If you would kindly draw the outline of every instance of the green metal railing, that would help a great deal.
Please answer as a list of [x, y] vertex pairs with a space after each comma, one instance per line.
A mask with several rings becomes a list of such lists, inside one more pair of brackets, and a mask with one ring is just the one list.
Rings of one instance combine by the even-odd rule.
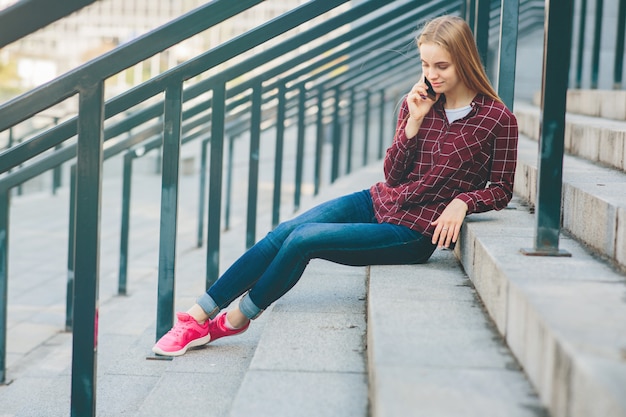
[[550, 256], [569, 256], [569, 252], [559, 249], [559, 240], [561, 225], [561, 201], [566, 103], [568, 79], [564, 74], [569, 74], [570, 64], [571, 39], [573, 12], [573, 6], [570, 0], [558, 0], [552, 2], [545, 12], [548, 23], [545, 39], [543, 70], [541, 135], [539, 141], [538, 172], [536, 210], [536, 224], [534, 246], [530, 249], [522, 249], [522, 253], [527, 255]]
[[[575, 61], [575, 88], [582, 88], [584, 83], [583, 76], [586, 51], [591, 56], [588, 74], [589, 79], [588, 83], [590, 88], [597, 89], [599, 85], [599, 77], [601, 64], [611, 64], [610, 59], [603, 59], [601, 63], [600, 54], [602, 49], [601, 40], [607, 29], [605, 25], [604, 6], [605, 0], [595, 0], [592, 15], [589, 11], [589, 0], [578, 0], [578, 24], [576, 40], [577, 44], [574, 55]], [[624, 58], [626, 29], [626, 0], [614, 0], [617, 5], [617, 22], [614, 33], [615, 39], [614, 53], [612, 54], [612, 89], [623, 89]], [[592, 34], [587, 33], [587, 21], [590, 15], [593, 19]], [[590, 54], [585, 42], [587, 35], [592, 37], [592, 44]], [[575, 6], [572, 4], [567, 4], [567, 8]]]
[[[179, 165], [181, 147], [193, 141], [201, 144], [197, 246], [203, 246], [206, 232], [206, 287], [210, 286], [218, 277], [221, 227], [223, 220], [228, 228], [231, 204], [230, 187], [222, 191], [223, 175], [232, 176], [231, 148], [238, 137], [249, 136], [248, 183], [246, 222], [246, 246], [252, 245], [256, 238], [259, 156], [262, 128], [275, 131], [272, 226], [280, 222], [283, 148], [287, 123], [297, 139], [293, 207], [299, 209], [302, 189], [307, 129], [315, 130], [312, 180], [317, 193], [322, 185], [322, 166], [330, 166], [330, 182], [375, 158], [381, 158], [394, 122], [388, 111], [413, 82], [420, 70], [413, 39], [419, 22], [444, 13], [464, 15], [472, 23], [483, 59], [488, 58], [490, 44], [498, 43], [498, 90], [507, 105], [513, 105], [517, 37], [544, 17], [536, 1], [510, 0], [408, 1], [366, 0], [297, 34], [270, 44], [270, 40], [347, 2], [343, 0], [313, 0], [165, 72], [105, 102], [104, 83], [109, 77], [258, 4], [261, 0], [215, 0], [24, 95], [0, 106], [0, 132], [5, 130], [62, 101], [78, 94], [79, 114], [0, 153], [0, 243], [0, 383], [5, 381], [7, 285], [9, 277], [8, 252], [11, 190], [23, 182], [70, 161], [76, 164], [71, 168], [66, 327], [74, 332], [72, 366], [72, 415], [94, 415], [97, 341], [94, 337], [97, 319], [98, 255], [102, 160], [123, 154], [122, 211], [118, 292], [125, 295], [128, 285], [128, 259], [133, 162], [154, 149], [161, 150], [161, 201], [156, 338], [168, 331], [173, 322]], [[188, 81], [227, 62], [227, 68], [192, 83]], [[322, 164], [324, 143], [330, 146], [330, 164]], [[13, 11], [10, 17], [28, 23], [28, 15]], [[246, 52], [267, 42], [270, 46], [252, 55]], [[307, 43], [312, 47], [296, 56], [289, 54]], [[67, 1], [76, 10], [89, 1]], [[47, 22], [22, 25], [33, 31]], [[104, 123], [118, 114], [125, 116], [115, 123]], [[354, 134], [358, 123], [363, 133], [358, 139]], [[30, 7], [48, 0], [29, 0]], [[243, 57], [235, 64], [228, 62], [235, 57]], [[375, 140], [372, 127], [379, 126]], [[163, 94], [163, 99], [145, 102]], [[341, 27], [349, 30], [334, 34]], [[253, 72], [263, 66], [262, 74]]]
[[[163, 109], [164, 141], [160, 261], [159, 270], [159, 298], [172, 297], [173, 267], [175, 242], [165, 239], [176, 226], [176, 213], [171, 203], [177, 199], [177, 190], [173, 178], [177, 178], [178, 154], [180, 144], [181, 124], [182, 82], [258, 45], [345, 2], [341, 1], [311, 2], [296, 9], [281, 21], [265, 24], [195, 59], [108, 103], [104, 103], [104, 80], [116, 73], [259, 2], [243, 1], [235, 3], [220, 1], [213, 2], [154, 32], [34, 91], [2, 106], [2, 118], [0, 125], [3, 130], [75, 94], [79, 94], [79, 116], [55, 129], [19, 145], [0, 155], [0, 168], [4, 172], [59, 144], [78, 133], [78, 145], [61, 149], [77, 155], [76, 182], [76, 215], [71, 224], [80, 224], [72, 250], [74, 254], [74, 271], [73, 292], [82, 296], [74, 298], [74, 344], [72, 366], [72, 415], [93, 415], [95, 408], [95, 378], [97, 343], [94, 337], [97, 315], [98, 256], [100, 192], [104, 134], [104, 119], [111, 117], [164, 90], [166, 97]], [[213, 99], [211, 133], [214, 138], [223, 137], [225, 87], [225, 83], [213, 87]], [[10, 181], [4, 181], [0, 201], [7, 202], [2, 213], [3, 238], [2, 281], [5, 285], [8, 278], [8, 260], [7, 255]], [[215, 160], [211, 167], [218, 166], [220, 140], [213, 140], [211, 158]], [[172, 320], [167, 308], [158, 308], [158, 323]], [[211, 187], [221, 182], [219, 174], [211, 177]], [[46, 158], [38, 167], [47, 164], [54, 165], [51, 159]], [[4, 346], [2, 369], [4, 379]], [[7, 325], [3, 329], [3, 342]], [[6, 300], [6, 284], [3, 294]], [[2, 304], [6, 312], [6, 301]]]
[[[25, 36], [90, 4], [97, 0], [65, 0], [61, 2], [53, 2], [46, 0], [23, 0], [14, 3], [2, 11], [2, 24], [0, 27], [0, 48], [5, 46]], [[28, 24], [24, 24], [24, 17], [28, 15]]]
[[[2, 106], [1, 128], [5, 129], [78, 92], [80, 105], [78, 116], [23, 143], [0, 155], [0, 168], [7, 171], [78, 135], [78, 142], [54, 151], [52, 156], [37, 160], [3, 178], [4, 230], [8, 233], [10, 189], [30, 176], [37, 175], [77, 155], [77, 162], [72, 189], [75, 202], [75, 215], [71, 221], [70, 258], [67, 268], [73, 272], [68, 280], [68, 293], [79, 294], [67, 308], [73, 319], [74, 341], [72, 377], [72, 415], [90, 415], [95, 409], [95, 377], [97, 344], [93, 337], [97, 315], [98, 256], [100, 191], [102, 162], [105, 156], [102, 143], [148, 120], [162, 116], [163, 145], [161, 233], [159, 275], [159, 309], [157, 313], [158, 332], [163, 333], [172, 323], [173, 292], [178, 164], [183, 126], [182, 102], [195, 97], [193, 88], [183, 91], [182, 82], [345, 2], [318, 1], [309, 3], [268, 24], [259, 27], [124, 94], [104, 103], [104, 79], [183, 39], [181, 32], [189, 36], [259, 2], [240, 2], [235, 6], [226, 2], [215, 2], [50, 83]], [[209, 193], [209, 240], [214, 239], [215, 245], [207, 245], [213, 251], [219, 250], [219, 232], [223, 141], [214, 139], [210, 141], [211, 153]], [[212, 85], [201, 86], [198, 91], [213, 91], [210, 106], [210, 138], [224, 137], [227, 95], [226, 82], [235, 76], [224, 76]], [[326, 22], [319, 34], [311, 33], [310, 41], [331, 29], [330, 22], [338, 27], [371, 13], [388, 2], [370, 1]], [[164, 90], [165, 100], [162, 107], [154, 106], [104, 130], [104, 120], [124, 111]], [[123, 150], [141, 142], [142, 135], [135, 135], [114, 145]], [[256, 82], [254, 103], [257, 109], [262, 97], [261, 83]], [[3, 282], [8, 280], [8, 261], [5, 250], [2, 264]], [[253, 128], [260, 123], [260, 111], [255, 109], [252, 119]], [[275, 55], [282, 56], [288, 49], [284, 46]], [[292, 49], [304, 40], [295, 39]], [[217, 258], [209, 252], [207, 259]], [[82, 224], [79, 231], [73, 224]]]

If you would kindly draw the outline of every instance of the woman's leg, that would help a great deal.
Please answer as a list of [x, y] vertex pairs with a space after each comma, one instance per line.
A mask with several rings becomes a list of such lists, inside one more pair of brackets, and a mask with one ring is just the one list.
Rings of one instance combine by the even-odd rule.
[[[176, 325], [154, 345], [153, 350], [157, 354], [174, 356], [184, 354], [189, 347], [198, 346], [221, 337], [238, 334], [246, 330], [250, 319], [256, 317], [268, 306], [283, 295], [298, 281], [310, 259], [321, 258], [350, 265], [366, 265], [376, 263], [413, 263], [426, 261], [435, 247], [430, 241], [418, 233], [401, 226], [376, 223], [368, 190], [324, 203], [277, 227], [233, 264], [186, 314], [180, 312]], [[250, 288], [250, 293], [243, 297], [238, 308], [209, 322], [205, 319], [215, 317], [219, 309], [227, 305]]]
[[243, 314], [252, 319], [294, 286], [301, 276], [310, 259], [319, 258], [348, 265], [359, 266], [377, 264], [401, 264], [425, 262], [432, 254], [436, 246], [431, 243], [430, 239], [406, 227], [385, 223], [351, 223], [347, 224], [325, 223], [306, 223], [297, 227], [284, 242], [276, 256], [245, 297], [241, 300], [239, 308]]
[[247, 251], [219, 278], [188, 312], [199, 322], [216, 316], [219, 310], [227, 306], [234, 300], [250, 289], [258, 280], [275, 258], [285, 241], [295, 229], [305, 224], [318, 223], [369, 223], [375, 220], [373, 212], [371, 199], [368, 189], [328, 201], [317, 206], [288, 221], [283, 222]]

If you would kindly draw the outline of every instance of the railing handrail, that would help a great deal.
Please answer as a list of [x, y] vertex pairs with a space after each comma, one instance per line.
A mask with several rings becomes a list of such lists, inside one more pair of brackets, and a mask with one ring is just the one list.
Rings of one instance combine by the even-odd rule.
[[[334, 18], [295, 37], [287, 42], [266, 51], [260, 53], [254, 57], [238, 64], [229, 69], [230, 74], [240, 75], [255, 67], [260, 62], [265, 62], [280, 55], [279, 50], [299, 45], [304, 39], [321, 34], [340, 25], [341, 20]], [[55, 166], [72, 158], [74, 154], [69, 149], [55, 150], [55, 154], [62, 153], [66, 157], [62, 159], [55, 156], [54, 162], [47, 160], [39, 161], [39, 169], [35, 166], [25, 167], [0, 179], [0, 188], [11, 188], [26, 180], [38, 175]], [[50, 147], [57, 145], [59, 141], [64, 141], [74, 136], [77, 120], [76, 116], [53, 127], [23, 143], [12, 148], [13, 152], [18, 152], [20, 146], [26, 149], [32, 148], [32, 144], [58, 134]], [[365, 28], [361, 31], [357, 30], [353, 35], [340, 36], [335, 40], [330, 40], [297, 58], [293, 59], [270, 70], [270, 74], [275, 75], [290, 67], [297, 61], [307, 57], [312, 57], [316, 54], [340, 44], [365, 32]], [[130, 107], [138, 103], [138, 99], [132, 100], [134, 94], [141, 95], [142, 89], [148, 89], [155, 80], [150, 80], [108, 101], [105, 108], [106, 116], [111, 117], [119, 112], [119, 108], [115, 109], [115, 105], [119, 102], [129, 101], [122, 107]], [[210, 90], [217, 79], [223, 77], [218, 75], [199, 82], [184, 90], [184, 100], [190, 100]], [[162, 100], [144, 109], [133, 116], [139, 118], [137, 124], [161, 115], [163, 110]], [[425, 5], [417, 8], [405, 6], [400, 7], [403, 13], [411, 11], [410, 16], [422, 13], [432, 13], [436, 10], [442, 10], [440, 5]], [[163, 73], [159, 77], [161, 83], [166, 83], [169, 78], [180, 71], [185, 71], [186, 62], [173, 69]], [[229, 95], [234, 95], [249, 88], [259, 77], [255, 77], [233, 88]], [[369, 4], [369, 7], [351, 11], [347, 16], [359, 16], [375, 7]], [[105, 140], [115, 137], [116, 124], [105, 129]], [[373, 22], [383, 23], [385, 18], [398, 13], [389, 12], [381, 17], [375, 18]], [[442, 11], [451, 11], [456, 7], [450, 6]], [[119, 125], [128, 124], [128, 121], [121, 121]], [[303, 74], [307, 70], [301, 70], [296, 74]], [[107, 111], [110, 107], [114, 107], [114, 111]], [[0, 155], [0, 162], [4, 155], [6, 151]], [[118, 129], [119, 133], [128, 129]], [[18, 164], [17, 160], [11, 164]], [[210, 99], [206, 105], [210, 105]], [[310, 65], [315, 66], [317, 62]]]
[[[369, 35], [368, 39], [358, 41], [343, 50], [324, 57], [297, 72], [283, 78], [282, 82], [293, 80], [310, 71], [311, 67], [320, 66], [333, 61], [343, 53], [359, 53], [359, 49], [371, 48], [386, 42], [384, 36], [389, 36], [397, 30], [399, 36], [395, 44], [392, 39], [385, 46], [391, 49], [404, 42], [402, 35], [414, 30], [409, 24], [416, 15], [428, 15], [428, 13], [449, 13], [459, 8], [457, 4], [442, 8], [437, 2], [416, 7], [401, 6], [398, 12], [389, 12], [371, 20], [370, 25], [377, 26], [381, 34]], [[322, 52], [353, 39], [366, 32], [372, 32], [366, 25], [362, 25], [304, 53], [270, 69], [265, 73], [243, 82], [227, 91], [227, 97], [237, 95], [249, 88], [261, 78], [267, 79], [283, 72], [293, 66], [295, 62], [301, 62]], [[50, 156], [51, 160], [40, 161], [38, 165], [34, 164], [6, 176], [0, 180], [0, 187], [11, 188], [50, 169], [55, 166], [74, 157], [75, 153], [68, 149], [55, 151], [55, 156]], [[105, 141], [152, 118], [160, 116], [163, 109], [161, 101], [137, 112], [125, 120], [106, 128], [105, 133]], [[276, 55], [271, 50], [260, 53], [254, 57], [231, 67], [228, 72], [235, 74], [243, 74], [260, 62], [264, 62]], [[189, 100], [208, 91], [221, 75], [206, 78], [184, 90], [184, 101]], [[73, 118], [49, 129], [40, 135], [46, 137], [59, 131], [62, 137], [68, 138], [76, 134], [72, 128], [77, 118]], [[296, 44], [317, 32], [328, 30], [324, 24], [314, 32], [308, 31], [295, 37], [292, 42]], [[118, 99], [122, 100], [125, 96], [135, 93], [151, 81], [147, 81], [129, 92], [108, 102], [109, 106]], [[398, 24], [389, 23], [389, 18], [400, 15], [408, 12]], [[289, 86], [288, 90], [298, 89], [299, 85], [312, 81], [308, 79]], [[276, 88], [276, 82], [264, 87], [264, 91]], [[129, 147], [137, 145], [139, 141], [126, 141]], [[331, 72], [336, 67], [327, 67], [324, 72]], [[210, 108], [210, 100], [201, 106]], [[247, 96], [239, 99], [240, 103], [248, 100]], [[275, 49], [281, 49], [286, 46], [282, 44]], [[492, 19], [491, 25], [496, 25], [496, 20]], [[138, 119], [134, 124], [130, 123], [132, 119]], [[403, 60], [402, 64], [407, 65], [408, 60]], [[311, 78], [320, 77], [320, 72]], [[239, 104], [231, 104], [230, 109]], [[188, 109], [185, 114], [192, 113]], [[60, 158], [59, 153], [65, 156]], [[162, 76], [167, 77], [166, 72]], [[380, 56], [376, 59], [381, 60]]]
[[[0, 181], [3, 187], [8, 188], [12, 187], [29, 178], [31, 178], [56, 165], [50, 161], [43, 161], [38, 169], [31, 166], [19, 173], [16, 172]], [[211, 88], [211, 84], [215, 82], [215, 78], [211, 77], [185, 90], [186, 99], [190, 99], [195, 97]], [[66, 132], [64, 136], [69, 137], [74, 134], [74, 130], [71, 125], [75, 122], [74, 118], [49, 130], [42, 134], [45, 137], [57, 131]], [[162, 114], [162, 103], [158, 103], [143, 111], [139, 112], [145, 114], [142, 120], [152, 117], [156, 117]], [[250, 87], [258, 77], [254, 77], [251, 81], [242, 83], [228, 92], [229, 95], [234, 95]], [[268, 74], [264, 74], [264, 78], [268, 78], [283, 71], [287, 65], [292, 65], [292, 61], [298, 60], [294, 59], [287, 64], [279, 65], [269, 70]], [[311, 56], [319, 50], [327, 50], [334, 45], [338, 45], [339, 41], [330, 41], [308, 52], [308, 56]], [[60, 163], [65, 161], [73, 157], [72, 151], [64, 150], [62, 152], [66, 157], [62, 159], [55, 155], [54, 159]], [[247, 65], [238, 64], [234, 67], [242, 69], [238, 73], [243, 73], [249, 69], [250, 65], [256, 65], [253, 61], [248, 60]], [[115, 136], [116, 125], [106, 129], [105, 134], [105, 140]], [[428, 4], [418, 8], [418, 12], [412, 14], [427, 13]], [[386, 15], [372, 21], [382, 23], [387, 19]], [[272, 54], [259, 54], [261, 60], [268, 60], [267, 56]], [[358, 28], [354, 28], [355, 35], [346, 38], [352, 39], [357, 36]], [[129, 146], [135, 146], [137, 141], [129, 142]], [[129, 122], [125, 121], [117, 124], [121, 126]], [[126, 131], [129, 127], [127, 129], [121, 128], [117, 131], [121, 132]], [[338, 40], [344, 41], [343, 37], [339, 35]], [[308, 68], [299, 72], [303, 74]], [[450, 11], [454, 9], [456, 6], [451, 6]], [[289, 88], [290, 89], [297, 88], [297, 85]], [[239, 70], [231, 69], [234, 73]], [[310, 65], [313, 66], [320, 63], [314, 63]], [[296, 43], [300, 41], [296, 37]], [[326, 62], [331, 61], [326, 58]], [[412, 18], [408, 17], [405, 21]], [[402, 23], [397, 26], [403, 26]], [[142, 88], [142, 85], [136, 88]], [[30, 172], [30, 176], [26, 175]]]
[[220, 0], [214, 0], [189, 12], [178, 18], [171, 21], [88, 62], [45, 84], [7, 102], [0, 106], [0, 112], [3, 116], [0, 120], [0, 132], [60, 102], [77, 93], [80, 85], [87, 85], [95, 80], [101, 80], [106, 79], [148, 58], [241, 12], [263, 1], [264, 0], [239, 0], [235, 2]]
[[[48, 0], [21, 0], [0, 11], [0, 48], [1, 48], [19, 39], [88, 5], [93, 3], [98, 0], [65, 0], [61, 2], [52, 2]], [[26, 17], [28, 22], [25, 24]]]
[[[187, 62], [156, 77], [107, 102], [105, 108], [105, 118], [109, 118], [124, 111], [165, 90], [167, 84], [174, 78], [184, 81], [200, 74], [258, 45], [293, 28], [299, 24], [334, 8], [349, 0], [328, 0], [322, 5], [318, 2], [310, 2], [300, 6], [281, 16], [216, 47]], [[0, 107], [0, 112], [9, 112], [8, 118], [0, 120], [0, 131], [12, 126], [7, 120], [22, 121], [25, 117], [18, 111], [25, 111], [30, 116], [47, 107], [37, 103], [33, 96], [46, 103], [43, 97], [48, 92], [53, 93], [57, 89], [53, 105], [75, 93], [78, 86], [72, 82], [86, 83], [85, 79], [104, 79], [92, 74], [77, 78], [75, 74], [80, 71], [85, 71], [89, 66], [101, 62], [99, 58], [92, 64], [87, 64], [50, 83], [19, 97]], [[54, 147], [76, 134], [77, 116], [38, 136], [22, 143], [0, 154], [0, 172], [5, 172], [44, 151]], [[379, 1], [371, 0], [358, 7], [364, 10], [375, 8]], [[62, 137], [46, 140], [60, 130], [66, 131]], [[148, 34], [155, 37], [163, 29], [160, 28]], [[104, 71], [98, 66], [93, 68], [96, 73]], [[105, 55], [112, 58], [117, 49]], [[161, 28], [167, 28], [167, 33], [171, 32], [171, 27], [166, 25]], [[11, 112], [19, 114], [11, 119]], [[131, 60], [130, 66], [140, 61]], [[29, 104], [35, 106], [35, 110], [30, 109]], [[189, 14], [175, 21], [179, 22]], [[104, 72], [109, 75], [116, 73]]]

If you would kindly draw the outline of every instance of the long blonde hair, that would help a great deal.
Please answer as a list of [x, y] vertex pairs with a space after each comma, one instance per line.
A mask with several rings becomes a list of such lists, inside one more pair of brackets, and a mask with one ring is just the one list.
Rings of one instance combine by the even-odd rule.
[[491, 84], [482, 65], [471, 30], [465, 20], [457, 16], [445, 15], [427, 22], [421, 33], [416, 39], [418, 48], [424, 43], [433, 43], [443, 48], [450, 54], [457, 71], [460, 80], [470, 89], [498, 101], [502, 101]]

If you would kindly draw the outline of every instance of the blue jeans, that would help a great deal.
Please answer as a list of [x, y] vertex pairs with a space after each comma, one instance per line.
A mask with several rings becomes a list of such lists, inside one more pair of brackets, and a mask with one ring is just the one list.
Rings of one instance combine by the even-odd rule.
[[238, 297], [248, 291], [239, 304], [240, 311], [249, 318], [253, 319], [292, 288], [300, 278], [311, 259], [318, 258], [353, 266], [362, 266], [376, 264], [412, 264], [426, 262], [436, 248], [427, 237], [406, 227], [387, 223], [378, 223], [375, 217], [369, 189], [325, 202], [288, 221], [283, 222], [247, 251], [198, 299], [198, 304], [212, 317]]

